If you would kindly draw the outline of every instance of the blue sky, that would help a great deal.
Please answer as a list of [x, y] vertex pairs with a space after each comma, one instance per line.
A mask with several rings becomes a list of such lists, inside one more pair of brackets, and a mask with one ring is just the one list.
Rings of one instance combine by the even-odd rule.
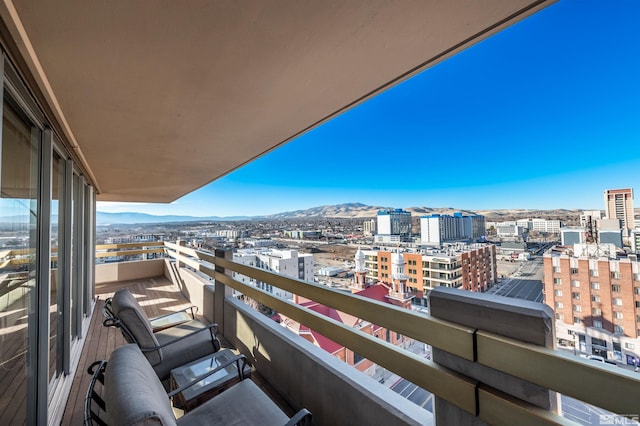
[[98, 211], [134, 211], [155, 214], [185, 214], [199, 216], [263, 215], [324, 205], [354, 202], [391, 207], [448, 207], [473, 210], [522, 208], [541, 209], [564, 208], [603, 209], [603, 189], [630, 187], [640, 190], [640, 0], [562, 0], [546, 9], [377, 96], [265, 156], [203, 188], [169, 204], [98, 203]]

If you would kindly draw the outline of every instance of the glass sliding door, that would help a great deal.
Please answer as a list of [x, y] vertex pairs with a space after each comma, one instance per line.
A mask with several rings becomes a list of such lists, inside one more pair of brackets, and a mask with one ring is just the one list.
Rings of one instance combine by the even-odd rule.
[[83, 262], [85, 258], [85, 217], [84, 213], [85, 207], [85, 196], [84, 178], [74, 172], [73, 177], [72, 212], [72, 259], [75, 259], [72, 263], [71, 299], [72, 325], [72, 332], [73, 338], [82, 338], [82, 322], [85, 310], [85, 266]]
[[62, 134], [55, 132], [15, 69], [5, 55], [0, 54], [0, 115], [2, 119], [2, 131], [0, 135], [0, 424], [55, 424], [60, 421], [72, 377], [69, 373], [78, 363], [82, 346], [83, 329], [87, 328], [93, 305], [95, 222], [95, 192], [66, 150]]
[[6, 94], [2, 103], [2, 118], [0, 178], [0, 407], [0, 417], [5, 424], [23, 424], [34, 415], [33, 398], [28, 397], [35, 394], [33, 373], [37, 370], [37, 309], [38, 283], [36, 279], [37, 267], [37, 244], [39, 157], [41, 132], [19, 113], [15, 105], [8, 101]]
[[51, 205], [51, 267], [49, 308], [49, 378], [50, 382], [64, 371], [63, 356], [65, 352], [65, 340], [66, 336], [64, 327], [65, 273], [66, 266], [65, 261], [65, 197], [66, 188], [65, 183], [65, 176], [66, 160], [53, 150], [52, 163], [52, 173], [51, 180], [52, 184]]
[[85, 191], [84, 202], [85, 200], [84, 215], [84, 248], [85, 246], [84, 255], [85, 253], [84, 264], [86, 265], [84, 273], [84, 313], [86, 316], [90, 315], [94, 296], [94, 291], [95, 253], [95, 192], [93, 187], [85, 183], [84, 187]]

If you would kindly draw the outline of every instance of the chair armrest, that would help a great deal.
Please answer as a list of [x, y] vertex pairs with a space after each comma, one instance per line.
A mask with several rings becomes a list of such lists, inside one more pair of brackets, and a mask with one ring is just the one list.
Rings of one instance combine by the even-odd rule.
[[112, 302], [112, 298], [110, 297], [105, 300], [105, 301], [102, 309], [104, 317], [108, 319], [112, 318], [116, 318], [115, 317], [111, 308]]
[[[146, 348], [139, 347], [143, 353], [146, 352], [155, 351], [176, 343], [180, 342], [185, 339], [190, 337], [195, 334], [205, 331], [209, 331], [211, 334], [212, 340], [218, 341], [216, 351], [218, 350], [220, 345], [218, 340], [215, 336], [217, 333], [217, 329], [218, 325], [216, 323], [212, 323], [207, 325], [201, 329], [193, 331], [193, 332], [180, 337], [173, 340], [164, 344]], [[215, 331], [211, 330], [215, 327]]]
[[101, 411], [105, 411], [105, 403], [102, 397], [94, 389], [97, 382], [104, 384], [104, 374], [107, 364], [107, 360], [100, 360], [92, 363], [87, 370], [88, 374], [93, 375], [89, 385], [85, 399], [84, 414], [84, 425], [90, 425], [97, 424], [102, 426], [106, 426], [104, 420], [100, 418], [97, 412], [92, 409], [92, 404], [94, 401]]
[[284, 426], [305, 425], [311, 425], [312, 416], [311, 412], [304, 408], [296, 413]]
[[244, 378], [244, 369], [247, 363], [247, 360], [245, 356], [241, 354], [234, 356], [230, 359], [224, 362], [214, 369], [206, 373], [195, 378], [190, 382], [168, 393], [167, 395], [170, 399], [177, 394], [182, 392], [187, 389], [203, 380], [204, 379], [234, 363], [236, 363], [236, 367], [238, 371], [238, 377], [241, 382]]

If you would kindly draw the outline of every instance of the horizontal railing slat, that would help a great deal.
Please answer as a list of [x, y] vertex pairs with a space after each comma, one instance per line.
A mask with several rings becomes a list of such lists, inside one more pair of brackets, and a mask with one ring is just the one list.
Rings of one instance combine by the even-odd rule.
[[195, 258], [200, 258], [198, 257], [205, 253], [196, 250], [173, 243], [165, 242], [165, 247], [166, 247], [178, 253], [182, 254], [186, 254]]
[[479, 410], [478, 417], [487, 423], [493, 425], [498, 425], [513, 426], [511, 425], [526, 426], [559, 425], [578, 425], [578, 424], [561, 416], [543, 409], [532, 406], [514, 398], [507, 394], [480, 385], [478, 390]]
[[97, 245], [96, 248], [97, 250], [120, 249], [127, 249], [141, 247], [159, 247], [164, 248], [164, 242], [141, 242], [139, 243], [125, 243], [109, 244], [105, 244]]
[[153, 249], [131, 250], [116, 251], [110, 252], [96, 252], [95, 255], [96, 258], [114, 257], [125, 256], [131, 256], [144, 254], [157, 253], [162, 253], [166, 250], [163, 248], [155, 248]]
[[362, 355], [366, 354], [366, 358], [392, 371], [400, 376], [433, 393], [438, 395], [461, 408], [471, 413], [475, 413], [476, 407], [475, 389], [476, 382], [448, 370], [426, 359], [399, 348], [391, 344], [355, 329], [333, 319], [272, 295], [255, 287], [248, 286], [222, 274], [216, 274], [216, 280], [243, 293], [248, 296], [317, 332], [322, 335]]
[[612, 366], [578, 358], [558, 351], [528, 344], [482, 331], [477, 331], [478, 362], [498, 370], [613, 412], [623, 414], [640, 414], [640, 379], [637, 373]]
[[469, 360], [474, 360], [473, 335], [474, 329], [461, 326], [431, 317], [417, 314], [405, 309], [380, 302], [357, 295], [347, 294], [316, 284], [279, 275], [266, 271], [220, 258], [215, 258], [215, 263], [222, 267], [273, 285], [282, 289], [355, 316], [385, 328], [390, 329], [416, 340], [435, 346]]

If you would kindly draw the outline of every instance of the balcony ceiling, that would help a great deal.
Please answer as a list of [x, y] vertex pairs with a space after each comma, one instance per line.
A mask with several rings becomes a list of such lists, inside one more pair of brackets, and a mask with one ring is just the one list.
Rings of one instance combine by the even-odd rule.
[[291, 0], [197, 1], [123, 0], [101, 1], [73, 0], [5, 0], [0, 6], [1, 19], [16, 44], [7, 48], [27, 80], [40, 91], [35, 95], [46, 106], [47, 114], [99, 191], [98, 200], [111, 201], [170, 202], [230, 172], [372, 96], [542, 8], [552, 1], [513, 0], [399, 1], [309, 1]]

